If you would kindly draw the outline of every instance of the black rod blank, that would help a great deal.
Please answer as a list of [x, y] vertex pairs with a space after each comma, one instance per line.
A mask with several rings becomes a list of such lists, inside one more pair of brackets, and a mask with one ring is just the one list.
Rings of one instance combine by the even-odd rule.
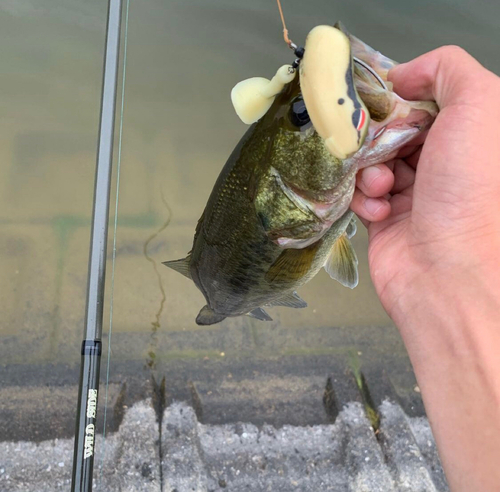
[[92, 490], [92, 478], [95, 444], [95, 428], [98, 394], [104, 297], [107, 244], [113, 146], [119, 54], [122, 0], [109, 0], [104, 61], [102, 94], [94, 196], [89, 262], [86, 311], [79, 389], [73, 464], [72, 492], [86, 492]]

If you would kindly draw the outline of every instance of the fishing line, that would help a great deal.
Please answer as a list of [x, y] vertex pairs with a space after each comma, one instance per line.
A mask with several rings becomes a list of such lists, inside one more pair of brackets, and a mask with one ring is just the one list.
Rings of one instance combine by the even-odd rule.
[[[283, 33], [284, 39], [286, 43], [295, 53], [299, 59], [294, 62], [293, 67], [298, 68], [299, 61], [303, 56], [304, 52], [304, 48], [298, 46], [289, 38], [284, 17], [280, 0], [277, 0], [277, 3], [283, 27]], [[376, 72], [373, 68], [363, 61], [356, 57], [353, 57], [353, 61], [364, 68], [371, 73], [371, 74], [381, 86], [384, 90], [388, 90], [387, 86], [383, 80]]]
[[124, 47], [121, 95], [120, 119], [117, 164], [116, 193], [113, 238], [112, 261], [111, 283], [110, 292], [110, 314], [108, 336], [108, 344], [105, 391], [104, 404], [103, 435], [103, 441], [102, 452], [99, 467], [99, 478], [101, 481], [103, 470], [103, 464], [105, 455], [106, 439], [107, 406], [108, 400], [109, 377], [110, 371], [111, 343], [113, 312], [114, 289], [115, 269], [117, 228], [118, 214], [120, 179], [122, 141], [124, 113], [125, 86], [126, 74], [128, 34], [128, 28], [130, 0], [127, 0], [126, 7], [125, 29], [124, 36]]
[[286, 27], [284, 16], [282, 9], [280, 0], [277, 0], [278, 7], [281, 19], [283, 26], [283, 33], [284, 39], [287, 44], [290, 48], [292, 48], [293, 42], [289, 39], [288, 35], [288, 31]]
[[298, 57], [292, 64], [292, 70], [296, 70], [299, 66], [300, 61], [304, 55], [304, 47], [299, 47], [289, 38], [288, 34], [288, 30], [286, 27], [284, 16], [282, 9], [280, 0], [277, 0], [277, 3], [282, 23], [283, 27], [283, 33], [284, 39], [289, 48], [293, 50], [294, 54]]

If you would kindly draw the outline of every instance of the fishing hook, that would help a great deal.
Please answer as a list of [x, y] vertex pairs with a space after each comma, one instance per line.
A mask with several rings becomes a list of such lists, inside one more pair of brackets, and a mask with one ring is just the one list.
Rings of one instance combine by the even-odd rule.
[[366, 63], [358, 58], [357, 57], [353, 57], [354, 62], [363, 67], [371, 73], [384, 90], [388, 90], [388, 88], [382, 78], [377, 74], [375, 70]]

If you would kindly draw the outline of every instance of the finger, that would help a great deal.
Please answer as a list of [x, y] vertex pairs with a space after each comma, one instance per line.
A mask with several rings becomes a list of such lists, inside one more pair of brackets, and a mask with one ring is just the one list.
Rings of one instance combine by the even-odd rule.
[[396, 194], [391, 198], [390, 203], [391, 208], [392, 212], [391, 217], [397, 217], [403, 214], [407, 214], [411, 212], [412, 207], [413, 203], [413, 186], [410, 186], [401, 193]]
[[387, 199], [383, 198], [376, 198], [368, 197], [357, 188], [354, 193], [350, 209], [362, 219], [371, 222], [375, 222], [383, 220], [390, 214], [391, 208]]
[[358, 172], [356, 181], [357, 185], [362, 192], [369, 197], [380, 197], [386, 194], [392, 189], [394, 181], [394, 176], [390, 169], [384, 164], [377, 164], [363, 169]]
[[408, 165], [405, 161], [401, 159], [396, 159], [394, 166], [394, 185], [391, 191], [392, 194], [397, 194], [401, 192], [414, 184], [416, 172], [412, 167]]
[[416, 169], [423, 147], [420, 147], [416, 152], [409, 156], [405, 159], [406, 163], [414, 169]]
[[488, 73], [474, 58], [461, 48], [454, 46], [445, 46], [425, 54], [407, 63], [395, 67], [388, 73], [388, 78], [394, 85], [394, 91], [404, 98], [411, 100], [435, 100], [441, 109], [446, 106], [463, 101], [466, 94], [467, 100], [471, 97], [480, 95], [481, 78], [477, 76], [478, 69]]
[[398, 152], [397, 157], [400, 158], [405, 158], [411, 155], [416, 152], [416, 150], [421, 146], [415, 145], [409, 145], [405, 147], [404, 147]]

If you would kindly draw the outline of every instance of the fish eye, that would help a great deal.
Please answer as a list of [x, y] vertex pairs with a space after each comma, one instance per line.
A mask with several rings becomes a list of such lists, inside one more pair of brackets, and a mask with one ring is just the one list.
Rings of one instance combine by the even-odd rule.
[[308, 113], [304, 102], [301, 96], [298, 96], [294, 101], [291, 106], [290, 113], [290, 120], [293, 125], [298, 128], [302, 127], [306, 125], [310, 122], [310, 118]]

